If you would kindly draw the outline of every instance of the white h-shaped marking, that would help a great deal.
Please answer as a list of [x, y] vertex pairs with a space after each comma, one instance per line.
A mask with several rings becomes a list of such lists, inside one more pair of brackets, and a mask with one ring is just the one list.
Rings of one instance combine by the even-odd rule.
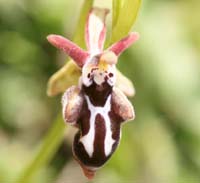
[[90, 157], [92, 157], [94, 150], [95, 131], [95, 119], [98, 113], [104, 117], [105, 125], [105, 132], [104, 149], [105, 154], [107, 157], [110, 153], [111, 152], [113, 143], [115, 142], [112, 137], [111, 124], [110, 119], [108, 115], [111, 109], [111, 95], [109, 95], [105, 104], [103, 107], [97, 107], [93, 105], [90, 101], [89, 97], [85, 95], [86, 100], [91, 114], [90, 119], [90, 128], [88, 133], [82, 137], [80, 138], [80, 142], [84, 145], [85, 149]]

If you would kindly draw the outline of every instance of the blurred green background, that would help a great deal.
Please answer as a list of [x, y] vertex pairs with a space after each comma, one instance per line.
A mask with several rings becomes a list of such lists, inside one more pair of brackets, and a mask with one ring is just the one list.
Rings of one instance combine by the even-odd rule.
[[[121, 56], [118, 68], [133, 81], [136, 89], [136, 95], [132, 100], [136, 113], [136, 119], [124, 125], [121, 143], [117, 151], [106, 165], [98, 172], [93, 182], [98, 183], [193, 183], [200, 182], [200, 21], [200, 0], [143, 0], [136, 23], [132, 30], [139, 32], [141, 37], [139, 41]], [[77, 0], [72, 1], [68, 0], [0, 0], [0, 137], [0, 183], [13, 182], [19, 174], [33, 157], [39, 145], [52, 125], [57, 115], [61, 109], [60, 96], [50, 98], [46, 96], [46, 85], [49, 77], [65, 63], [66, 56], [47, 43], [46, 36], [51, 33], [60, 34], [72, 39], [72, 37], [83, 1]], [[63, 183], [81, 183], [88, 182], [77, 163], [73, 160], [71, 146], [74, 130], [68, 127], [61, 145], [48, 165], [37, 172], [33, 182], [44, 183], [48, 182]], [[112, 0], [97, 0], [94, 5], [111, 8]]]

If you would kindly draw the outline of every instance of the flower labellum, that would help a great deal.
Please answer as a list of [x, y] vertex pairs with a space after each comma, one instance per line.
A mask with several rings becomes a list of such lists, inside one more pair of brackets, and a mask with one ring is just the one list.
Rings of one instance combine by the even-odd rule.
[[104, 165], [116, 149], [119, 143], [121, 135], [121, 124], [125, 121], [131, 120], [135, 118], [134, 110], [132, 105], [122, 91], [116, 87], [116, 63], [117, 65], [119, 55], [139, 38], [138, 33], [131, 33], [126, 37], [115, 43], [104, 51], [103, 47], [106, 35], [105, 18], [108, 12], [108, 9], [93, 8], [90, 12], [88, 16], [85, 32], [85, 38], [88, 51], [82, 49], [74, 43], [63, 37], [58, 35], [49, 35], [47, 38], [50, 43], [56, 47], [62, 50], [73, 59], [76, 64], [81, 68], [82, 72], [78, 86], [72, 86], [66, 90], [62, 98], [63, 116], [65, 122], [74, 126], [79, 129], [74, 138], [73, 147], [73, 153], [74, 157], [78, 162], [82, 168], [84, 173], [89, 179], [93, 178], [97, 169]]

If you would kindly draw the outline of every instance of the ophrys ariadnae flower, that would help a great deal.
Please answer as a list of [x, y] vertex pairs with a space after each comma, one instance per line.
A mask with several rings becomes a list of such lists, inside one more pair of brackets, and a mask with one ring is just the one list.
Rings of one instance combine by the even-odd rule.
[[58, 35], [49, 35], [48, 40], [51, 44], [67, 53], [74, 61], [81, 70], [81, 74], [78, 86], [71, 86], [64, 94], [62, 99], [63, 111], [63, 115], [65, 122], [78, 128], [79, 130], [74, 139], [73, 146], [73, 153], [75, 158], [81, 166], [85, 174], [89, 178], [93, 178], [96, 171], [99, 168], [108, 160], [116, 149], [119, 143], [121, 130], [121, 123], [135, 118], [133, 107], [121, 90], [116, 87], [117, 82], [116, 66], [119, 55], [139, 38], [138, 33], [131, 33], [126, 37], [110, 46], [107, 50], [103, 50], [106, 33], [105, 20], [108, 10], [106, 9], [93, 8], [90, 12], [87, 20], [85, 32], [86, 45], [88, 50], [86, 51], [82, 49], [74, 43], [63, 37]]

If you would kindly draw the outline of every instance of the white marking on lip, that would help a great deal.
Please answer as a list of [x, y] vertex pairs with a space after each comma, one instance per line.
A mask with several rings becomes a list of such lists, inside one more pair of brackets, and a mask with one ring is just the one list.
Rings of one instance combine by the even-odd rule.
[[95, 119], [98, 113], [104, 117], [105, 125], [105, 133], [104, 148], [104, 152], [107, 157], [111, 152], [112, 150], [112, 146], [115, 141], [112, 137], [111, 124], [110, 117], [109, 119], [108, 113], [110, 112], [111, 108], [111, 95], [109, 95], [105, 104], [103, 107], [97, 107], [93, 105], [90, 101], [89, 97], [85, 95], [86, 100], [88, 105], [88, 107], [91, 113], [90, 120], [90, 128], [88, 133], [82, 137], [80, 138], [80, 142], [84, 145], [85, 149], [90, 157], [92, 157], [94, 150], [95, 131]]

